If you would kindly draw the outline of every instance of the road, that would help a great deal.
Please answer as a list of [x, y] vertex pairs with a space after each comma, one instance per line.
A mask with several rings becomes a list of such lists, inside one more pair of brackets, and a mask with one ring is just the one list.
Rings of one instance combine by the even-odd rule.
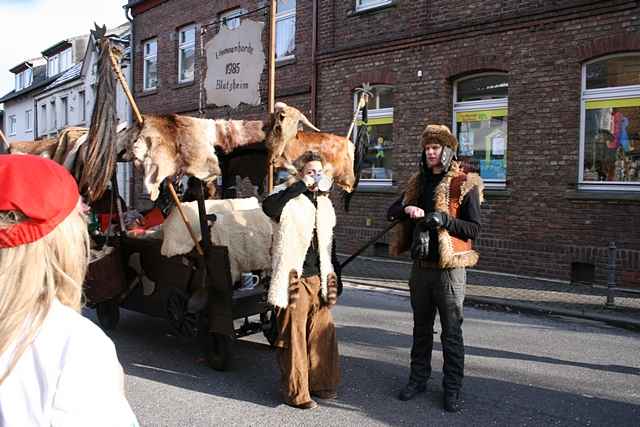
[[408, 298], [388, 291], [368, 291], [349, 286], [333, 312], [338, 330], [343, 380], [337, 401], [320, 402], [321, 407], [307, 412], [282, 405], [278, 393], [275, 354], [261, 334], [235, 341], [233, 368], [227, 372], [215, 372], [204, 364], [198, 344], [171, 335], [165, 321], [122, 310], [119, 328], [111, 334], [126, 373], [126, 389], [129, 400], [142, 426], [293, 425], [367, 426], [374, 425], [487, 425], [638, 426], [640, 418], [640, 334], [592, 322], [489, 311], [466, 307], [464, 333], [467, 353], [464, 392], [465, 407], [463, 414], [447, 414], [441, 408], [441, 375], [442, 357], [438, 334], [434, 350], [434, 375], [425, 393], [408, 402], [401, 402], [394, 397], [407, 379], [412, 324]]

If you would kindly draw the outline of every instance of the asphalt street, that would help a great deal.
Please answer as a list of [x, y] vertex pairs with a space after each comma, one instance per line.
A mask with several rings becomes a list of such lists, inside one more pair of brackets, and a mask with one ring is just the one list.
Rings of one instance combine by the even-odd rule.
[[365, 426], [374, 425], [482, 425], [537, 426], [546, 425], [581, 426], [585, 425], [640, 426], [640, 334], [589, 321], [489, 311], [466, 307], [464, 332], [467, 355], [463, 397], [465, 402], [463, 414], [447, 414], [442, 409], [441, 373], [442, 357], [438, 334], [434, 350], [434, 374], [425, 393], [408, 402], [401, 402], [394, 397], [407, 380], [412, 324], [408, 297], [399, 292], [366, 290], [348, 285], [334, 312], [340, 344], [342, 380], [336, 401], [319, 401], [320, 408], [304, 411], [282, 405], [278, 391], [278, 372], [274, 352], [260, 334], [234, 342], [232, 368], [226, 372], [213, 371], [205, 365], [199, 344], [172, 335], [166, 321], [123, 310], [118, 328], [111, 335], [126, 373], [126, 390], [129, 401], [142, 426], [295, 425]]

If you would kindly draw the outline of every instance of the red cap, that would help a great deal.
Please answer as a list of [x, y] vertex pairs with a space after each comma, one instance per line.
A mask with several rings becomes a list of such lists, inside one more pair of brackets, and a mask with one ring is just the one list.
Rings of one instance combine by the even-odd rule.
[[0, 211], [19, 211], [29, 218], [29, 219], [8, 228], [0, 228], [0, 248], [14, 247], [33, 242], [47, 235], [71, 213], [77, 205], [79, 198], [79, 193], [77, 183], [65, 168], [55, 162], [41, 157], [30, 155], [0, 155]]

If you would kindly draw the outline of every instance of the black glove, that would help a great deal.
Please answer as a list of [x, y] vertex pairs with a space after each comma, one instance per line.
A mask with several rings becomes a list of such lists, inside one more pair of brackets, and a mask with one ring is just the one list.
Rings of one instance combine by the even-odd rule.
[[447, 228], [450, 220], [448, 215], [446, 213], [438, 212], [430, 212], [425, 216], [424, 221], [427, 227], [431, 229], [442, 227]]

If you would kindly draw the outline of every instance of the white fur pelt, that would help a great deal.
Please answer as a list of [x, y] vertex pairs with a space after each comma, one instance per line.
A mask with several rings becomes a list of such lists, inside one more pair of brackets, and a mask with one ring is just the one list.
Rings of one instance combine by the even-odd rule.
[[215, 245], [228, 247], [231, 275], [234, 284], [239, 280], [242, 273], [256, 270], [271, 271], [272, 220], [264, 214], [262, 208], [248, 210], [235, 210], [219, 214], [215, 225], [211, 229], [211, 242]]
[[[185, 254], [191, 251], [195, 246], [176, 207], [174, 207], [163, 224], [163, 242], [161, 250], [161, 254], [168, 257]], [[207, 214], [214, 213], [221, 213], [230, 212], [236, 210], [251, 210], [261, 208], [256, 198], [240, 199], [206, 200], [205, 207]], [[186, 203], [180, 203], [183, 211], [197, 239], [201, 239], [197, 201]]]
[[285, 206], [280, 217], [280, 224], [274, 224], [274, 232], [272, 277], [267, 300], [274, 306], [286, 308], [288, 304], [289, 273], [293, 270], [297, 272], [299, 278], [302, 274], [302, 270], [305, 257], [313, 236], [314, 225], [317, 229], [320, 261], [321, 295], [326, 300], [328, 275], [334, 271], [331, 259], [331, 252], [333, 241], [333, 229], [336, 223], [335, 211], [331, 202], [327, 196], [318, 196], [317, 201], [317, 209], [309, 199], [303, 194], [292, 199]]

